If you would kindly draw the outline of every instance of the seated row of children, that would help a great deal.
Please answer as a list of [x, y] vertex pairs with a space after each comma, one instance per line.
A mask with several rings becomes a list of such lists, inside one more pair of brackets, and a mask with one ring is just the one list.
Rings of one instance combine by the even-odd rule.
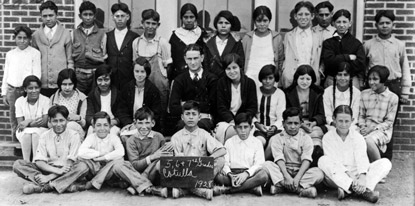
[[[333, 120], [336, 124], [335, 129], [328, 132], [323, 139], [325, 154], [318, 162], [318, 167], [309, 167], [312, 161], [313, 143], [311, 137], [300, 129], [302, 121], [302, 112], [300, 108], [290, 107], [283, 112], [283, 131], [272, 137], [270, 142], [273, 161], [265, 161], [264, 152], [261, 142], [251, 134], [252, 119], [247, 113], [240, 113], [234, 118], [236, 135], [227, 140], [224, 146], [207, 132], [196, 125], [201, 116], [199, 105], [196, 101], [189, 101], [183, 104], [182, 120], [186, 126], [171, 137], [171, 142], [166, 143], [162, 134], [152, 130], [154, 123], [154, 116], [151, 110], [146, 107], [140, 108], [135, 115], [135, 123], [137, 130], [127, 141], [125, 146], [121, 143], [120, 138], [110, 133], [110, 116], [104, 112], [97, 112], [93, 118], [94, 133], [90, 134], [82, 143], [79, 134], [67, 127], [69, 112], [65, 106], [53, 106], [48, 111], [48, 121], [53, 127], [41, 136], [34, 161], [18, 160], [14, 163], [13, 170], [21, 177], [32, 182], [23, 185], [23, 193], [27, 194], [51, 191], [55, 190], [59, 193], [80, 191], [92, 189], [100, 189], [104, 183], [125, 188], [132, 194], [151, 194], [168, 197], [168, 189], [160, 186], [160, 159], [162, 152], [174, 151], [175, 156], [209, 156], [214, 158], [214, 174], [216, 186], [212, 189], [204, 188], [172, 188], [172, 197], [177, 198], [192, 193], [210, 200], [215, 195], [249, 191], [262, 197], [262, 187], [269, 184], [270, 194], [289, 192], [312, 198], [317, 197], [317, 190], [315, 186], [324, 180], [327, 185], [338, 189], [338, 198], [342, 199], [353, 192], [370, 202], [376, 202], [380, 194], [374, 190], [377, 183], [389, 173], [391, 166], [390, 160], [383, 159], [370, 163], [366, 153], [366, 144], [362, 135], [351, 127], [353, 120], [353, 112], [349, 106], [345, 105], [338, 106], [333, 113]], [[129, 161], [124, 161], [125, 149]]]

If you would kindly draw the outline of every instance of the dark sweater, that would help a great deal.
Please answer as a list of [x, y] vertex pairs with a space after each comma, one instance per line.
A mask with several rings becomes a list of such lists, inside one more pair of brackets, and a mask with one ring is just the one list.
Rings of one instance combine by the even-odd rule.
[[[173, 61], [172, 64], [171, 70], [168, 75], [169, 80], [171, 81], [175, 79], [178, 75], [186, 71], [188, 71], [186, 62], [185, 61], [184, 56], [184, 52], [187, 46], [175, 33], [174, 30], [170, 38], [169, 42], [171, 46], [171, 56]], [[201, 35], [195, 44], [197, 44], [202, 48], [204, 48], [204, 44], [203, 38], [206, 34], [206, 33], [202, 28], [202, 32]]]
[[179, 116], [182, 112], [182, 106], [181, 102], [184, 102], [190, 100], [198, 101], [200, 105], [200, 112], [215, 115], [216, 103], [216, 92], [217, 76], [205, 70], [203, 70], [202, 76], [196, 83], [191, 79], [189, 71], [181, 74], [175, 78], [172, 88], [171, 92], [169, 108], [172, 115]]
[[[223, 77], [218, 80], [217, 89], [217, 101], [218, 121], [222, 121], [229, 122], [233, 120], [234, 116], [230, 109], [231, 102], [232, 98], [232, 91], [231, 89], [232, 85], [231, 80], [227, 77]], [[244, 112], [248, 114], [252, 117], [256, 116], [258, 106], [257, 99], [257, 92], [255, 82], [251, 79], [244, 75], [242, 75], [241, 78], [240, 88], [241, 90], [241, 97], [242, 103], [237, 113], [238, 114]]]
[[[124, 86], [120, 93], [119, 98], [119, 102], [117, 111], [117, 115], [120, 121], [122, 127], [132, 123], [134, 118], [133, 117], [134, 110], [135, 88], [136, 84], [134, 79]], [[158, 131], [160, 123], [161, 105], [160, 92], [150, 80], [146, 80], [144, 86], [143, 105], [141, 106], [146, 106], [152, 110], [154, 114], [154, 119], [156, 123], [154, 130]]]
[[[94, 87], [96, 88], [93, 90], [88, 94], [87, 103], [86, 122], [87, 126], [90, 126], [92, 120], [95, 113], [101, 111], [101, 97], [100, 92], [98, 87]], [[111, 90], [111, 111], [112, 113], [115, 117], [115, 119], [118, 119], [116, 115], [117, 115], [117, 110], [119, 103], [117, 96], [119, 91], [114, 87], [112, 87]]]
[[[324, 74], [330, 76], [336, 76], [336, 72], [339, 64], [342, 62], [347, 62], [351, 64], [352, 72], [352, 76], [357, 76], [360, 78], [364, 78], [366, 65], [364, 60], [366, 59], [364, 49], [362, 43], [353, 36], [348, 31], [341, 40], [339, 37], [333, 37], [328, 39], [323, 42], [322, 57], [324, 62], [325, 68]], [[349, 54], [356, 54], [356, 60], [350, 60]]]
[[165, 144], [165, 140], [162, 134], [153, 131], [154, 136], [152, 137], [154, 138], [147, 137], [143, 139], [142, 140], [135, 135], [128, 139], [126, 143], [126, 149], [128, 157], [128, 159], [136, 170], [141, 173], [146, 169], [148, 165], [146, 160], [145, 158], [150, 155], [157, 151], [157, 150]]
[[[324, 90], [320, 87], [313, 84], [310, 86], [309, 99], [308, 103], [309, 105], [309, 120], [312, 121], [316, 121], [317, 124], [323, 131], [325, 133], [327, 132], [327, 128], [325, 126], [326, 122], [324, 108], [323, 100], [323, 96]], [[293, 107], [302, 108], [300, 104], [299, 97], [297, 91], [296, 86], [291, 86], [285, 90], [286, 98], [286, 108]]]
[[225, 56], [230, 53], [235, 53], [239, 55], [244, 62], [245, 58], [243, 47], [241, 42], [234, 39], [232, 35], [229, 35], [229, 39], [228, 37], [227, 43], [223, 51], [222, 55], [219, 54], [216, 43], [216, 36], [214, 36], [207, 41], [205, 48], [204, 68], [208, 69], [210, 72], [218, 76], [218, 78], [225, 76], [224, 69], [226, 68], [223, 68], [222, 61]]

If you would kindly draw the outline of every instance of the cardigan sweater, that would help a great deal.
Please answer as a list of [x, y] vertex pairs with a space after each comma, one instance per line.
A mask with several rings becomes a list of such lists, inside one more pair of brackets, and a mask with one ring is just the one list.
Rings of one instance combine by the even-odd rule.
[[[118, 102], [119, 102], [116, 116], [117, 116], [120, 121], [122, 127], [127, 125], [133, 123], [134, 118], [133, 114], [135, 113], [134, 108], [135, 92], [136, 82], [137, 81], [133, 80], [124, 85], [124, 86], [121, 90], [120, 94], [118, 96]], [[152, 82], [147, 79], [144, 84], [143, 107], [145, 106], [149, 108], [153, 111], [154, 115], [154, 119], [156, 123], [155, 128], [159, 129], [160, 123], [159, 121], [162, 109], [161, 104], [160, 93], [156, 86]]]
[[[309, 114], [309, 120], [312, 121], [316, 121], [317, 124], [323, 131], [325, 134], [327, 131], [327, 129], [325, 125], [326, 123], [325, 113], [324, 111], [323, 96], [324, 90], [320, 87], [312, 84], [310, 87], [309, 95], [309, 99], [308, 103], [309, 109], [308, 108]], [[286, 98], [286, 106], [287, 108], [292, 107], [302, 108], [301, 107], [297, 91], [296, 86], [291, 86], [285, 90]]]
[[[101, 111], [101, 94], [98, 87], [95, 87], [95, 89], [91, 91], [88, 95], [87, 99], [87, 103], [86, 122], [87, 126], [90, 126], [92, 120], [94, 115], [98, 112]], [[114, 116], [115, 119], [119, 121], [116, 115], [117, 107], [119, 103], [119, 99], [117, 97], [119, 93], [119, 92], [115, 87], [111, 87], [111, 101], [110, 103], [111, 107], [111, 111]]]
[[51, 41], [49, 41], [44, 32], [44, 24], [33, 34], [32, 39], [32, 46], [40, 51], [41, 55], [41, 80], [42, 84], [41, 88], [58, 88], [57, 81], [59, 72], [62, 70], [67, 68], [74, 69], [74, 63], [72, 57], [72, 44], [71, 35], [69, 30], [65, 29], [62, 24], [58, 20], [56, 31]]
[[[357, 76], [364, 79], [366, 66], [365, 61], [366, 61], [366, 57], [362, 43], [357, 39], [348, 31], [341, 39], [336, 36], [328, 39], [323, 42], [322, 56], [325, 66], [324, 75], [329, 76], [335, 77], [338, 65], [342, 62], [346, 62], [350, 63], [352, 70], [352, 76]], [[349, 54], [356, 54], [356, 60], [350, 60]]]
[[198, 101], [200, 105], [200, 112], [210, 114], [215, 116], [216, 112], [216, 92], [217, 76], [205, 70], [204, 69], [201, 77], [196, 83], [191, 79], [189, 71], [183, 73], [176, 77], [173, 83], [171, 93], [169, 106], [170, 112], [173, 116], [178, 116], [182, 114], [182, 106], [181, 102], [185, 102], [191, 100]]
[[128, 30], [125, 36], [120, 49], [119, 50], [116, 43], [114, 30], [107, 33], [107, 52], [108, 56], [107, 60], [107, 64], [111, 65], [112, 67], [113, 80], [112, 84], [116, 86], [117, 89], [121, 89], [124, 85], [134, 79], [133, 70], [133, 51], [132, 44], [133, 40], [139, 36], [139, 35], [132, 31]]
[[217, 35], [211, 37], [206, 44], [205, 48], [204, 63], [204, 68], [208, 69], [211, 73], [215, 74], [219, 78], [226, 76], [224, 72], [225, 69], [223, 65], [222, 66], [222, 61], [227, 54], [234, 53], [238, 54], [244, 62], [245, 58], [245, 57], [242, 44], [240, 41], [236, 41], [232, 35], [229, 35], [228, 40], [227, 38], [227, 43], [221, 55], [219, 53], [216, 42]]
[[248, 77], [242, 74], [241, 78], [240, 87], [241, 91], [240, 91], [242, 103], [235, 116], [230, 110], [230, 107], [232, 99], [232, 88], [231, 90], [232, 85], [231, 80], [227, 77], [223, 77], [218, 80], [217, 87], [217, 100], [218, 122], [222, 121], [229, 122], [233, 120], [236, 115], [243, 112], [246, 113], [252, 117], [256, 115], [258, 107], [257, 98], [257, 91], [256, 86], [254, 81]]

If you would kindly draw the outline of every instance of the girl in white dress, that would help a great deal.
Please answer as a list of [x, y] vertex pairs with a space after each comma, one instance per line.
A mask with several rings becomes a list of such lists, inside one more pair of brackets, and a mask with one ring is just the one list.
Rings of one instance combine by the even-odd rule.
[[33, 75], [29, 75], [24, 79], [23, 84], [25, 95], [17, 99], [15, 104], [16, 110], [16, 116], [18, 124], [17, 129], [16, 138], [20, 141], [22, 149], [23, 159], [29, 161], [30, 161], [31, 152], [33, 151], [33, 154], [37, 149], [37, 147], [40, 135], [47, 130], [47, 115], [49, 107], [49, 98], [42, 95], [40, 93], [41, 82], [39, 78]]

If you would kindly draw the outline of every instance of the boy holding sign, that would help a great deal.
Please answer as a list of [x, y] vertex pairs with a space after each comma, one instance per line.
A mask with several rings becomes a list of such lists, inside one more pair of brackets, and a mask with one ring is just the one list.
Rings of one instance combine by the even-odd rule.
[[[222, 170], [225, 161], [223, 156], [227, 153], [222, 144], [214, 138], [206, 131], [198, 127], [198, 122], [201, 117], [200, 116], [199, 103], [191, 100], [184, 103], [182, 107], [182, 113], [181, 117], [184, 122], [185, 127], [174, 134], [171, 139], [176, 157], [177, 156], [210, 156], [214, 158], [214, 178]], [[193, 188], [189, 190], [196, 195], [211, 200], [213, 196], [213, 189], [197, 188]], [[185, 195], [186, 191], [179, 188], [173, 188], [172, 193], [174, 199]]]
[[[134, 124], [136, 129], [136, 133], [132, 135], [132, 137], [127, 140], [126, 145], [126, 150], [128, 155], [128, 159], [135, 169], [150, 180], [153, 184], [157, 181], [158, 183], [160, 176], [159, 177], [160, 165], [160, 158], [164, 153], [173, 152], [172, 144], [166, 142], [162, 134], [154, 131], [152, 129], [155, 124], [154, 117], [154, 113], [147, 107], [142, 107], [136, 111], [134, 117], [135, 121]], [[130, 192], [135, 190], [129, 189]], [[163, 188], [167, 192], [167, 188]]]
[[[214, 195], [217, 195], [229, 193], [233, 193], [250, 190], [253, 193], [259, 196], [262, 196], [262, 190], [261, 185], [265, 184], [268, 179], [268, 175], [261, 167], [265, 160], [263, 147], [261, 141], [249, 133], [251, 132], [252, 126], [252, 119], [247, 113], [240, 113], [235, 118], [235, 129], [237, 134], [226, 141], [225, 146], [227, 153], [225, 156], [226, 161], [221, 174], [218, 175], [216, 181], [226, 187], [222, 187], [214, 186]], [[241, 155], [241, 151], [243, 151], [244, 155]]]

